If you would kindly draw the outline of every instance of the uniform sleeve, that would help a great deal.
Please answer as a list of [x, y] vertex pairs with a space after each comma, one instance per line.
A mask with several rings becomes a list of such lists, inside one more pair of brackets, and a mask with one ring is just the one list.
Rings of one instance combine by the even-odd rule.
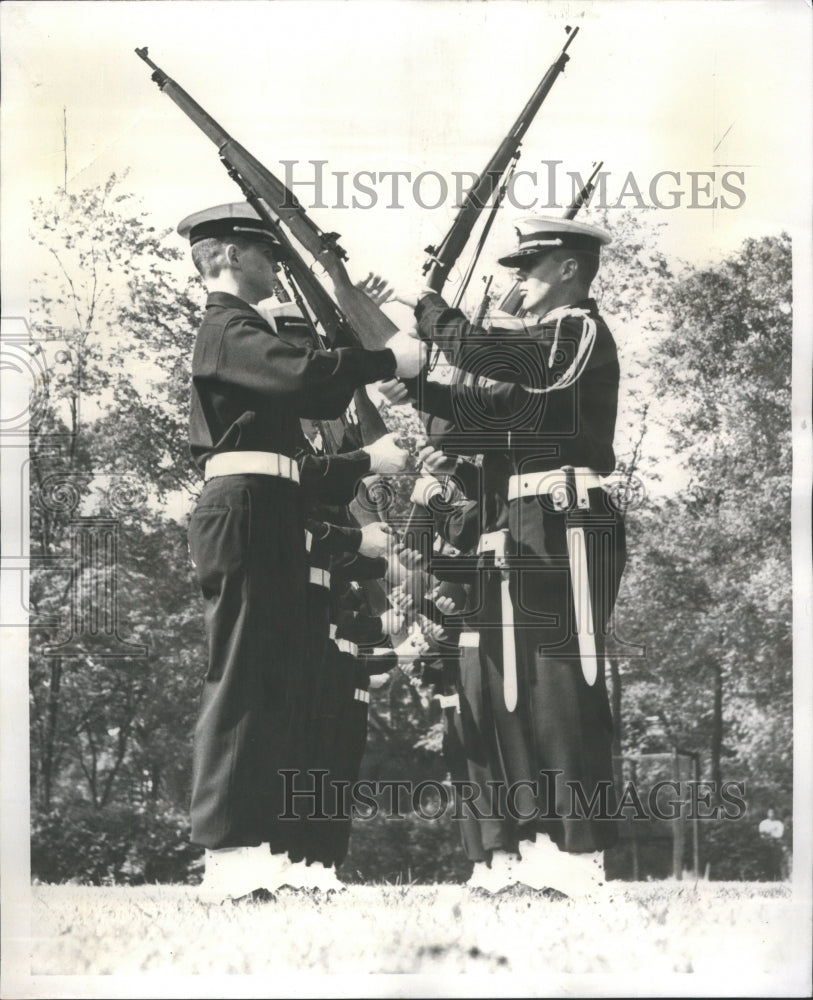
[[[418, 302], [414, 313], [418, 322], [418, 332], [422, 340], [436, 344], [447, 354], [454, 355], [461, 340], [471, 335], [474, 328], [460, 310], [449, 307], [439, 294], [433, 292], [426, 295]], [[478, 329], [478, 335], [484, 336], [485, 332]]]
[[360, 529], [352, 527], [345, 527], [327, 522], [316, 520], [308, 520], [306, 524], [307, 530], [313, 535], [312, 548], [312, 554], [315, 555], [332, 557], [340, 554], [357, 553], [361, 542], [362, 534]]
[[[357, 551], [353, 553], [347, 552], [336, 555], [331, 564], [331, 573], [341, 580], [352, 581], [378, 580], [383, 579], [387, 569], [387, 560], [383, 557], [373, 558], [360, 555]], [[359, 532], [359, 539], [361, 535], [360, 529], [353, 529]]]
[[[492, 421], [522, 413], [526, 427], [538, 425], [545, 394], [565, 391], [587, 367], [594, 368], [606, 363], [601, 344], [604, 338], [600, 337], [595, 351], [596, 321], [582, 310], [575, 311], [539, 328], [536, 337], [531, 330], [527, 360], [510, 380], [488, 380], [490, 384], [444, 385], [423, 378], [402, 381], [421, 410], [457, 424], [493, 430]], [[459, 341], [487, 336], [482, 329], [474, 327], [459, 310], [450, 308], [439, 295], [431, 293], [421, 299], [415, 310], [419, 336], [451, 351]], [[529, 336], [522, 335], [523, 347]]]
[[420, 410], [454, 423], [458, 430], [494, 431], [507, 428], [506, 420], [511, 420], [510, 431], [539, 430], [542, 426], [548, 398], [555, 392], [559, 405], [567, 392], [573, 395], [575, 381], [584, 369], [580, 369], [581, 322], [575, 321], [564, 324], [555, 346], [550, 348], [548, 364], [540, 356], [540, 363], [526, 367], [523, 373], [526, 382], [489, 380], [485, 383], [445, 385], [423, 377], [401, 380], [415, 404]]
[[438, 534], [462, 553], [472, 552], [477, 545], [481, 532], [480, 502], [476, 500], [469, 500], [442, 511], [433, 512], [435, 528]]
[[340, 505], [350, 502], [354, 497], [359, 480], [370, 472], [370, 454], [361, 449], [356, 451], [339, 455], [318, 455], [305, 454], [298, 461], [301, 487], [308, 501], [328, 505]]
[[340, 614], [337, 626], [337, 637], [350, 640], [361, 646], [383, 646], [387, 639], [381, 628], [381, 617], [373, 616], [362, 612]]
[[392, 377], [395, 372], [395, 357], [389, 349], [373, 351], [350, 347], [324, 351], [289, 345], [273, 334], [262, 319], [240, 315], [230, 320], [208, 358], [204, 356], [200, 375], [278, 401], [299, 416], [322, 418], [339, 416], [348, 405], [355, 389], [365, 384]]
[[370, 676], [374, 676], [388, 672], [398, 665], [398, 657], [393, 649], [381, 646], [375, 648], [371, 651], [365, 651], [364, 660], [364, 664], [368, 671]]
[[420, 378], [402, 380], [410, 396], [419, 409], [453, 423], [460, 429], [477, 429], [494, 430], [494, 424], [490, 422], [493, 418], [501, 418], [521, 412], [525, 414], [529, 402], [532, 409], [538, 410], [540, 395], [531, 400], [532, 393], [521, 385], [502, 382], [486, 386], [446, 385]]
[[469, 499], [477, 499], [479, 496], [482, 478], [480, 467], [473, 462], [458, 458], [454, 469], [452, 473], [454, 479], [458, 481], [464, 495]]
[[[422, 411], [461, 427], [461, 404], [464, 414], [475, 413], [483, 420], [512, 411], [515, 387], [506, 383], [495, 383], [486, 391], [478, 386], [446, 385], [428, 380], [424, 375], [418, 378], [401, 380], [418, 408]], [[436, 344], [446, 353], [453, 356], [462, 340], [471, 337], [474, 332], [479, 336], [485, 336], [485, 332], [472, 326], [460, 310], [449, 307], [437, 293], [428, 293], [418, 303], [415, 310], [418, 332], [422, 340]], [[472, 425], [468, 418], [462, 425]]]

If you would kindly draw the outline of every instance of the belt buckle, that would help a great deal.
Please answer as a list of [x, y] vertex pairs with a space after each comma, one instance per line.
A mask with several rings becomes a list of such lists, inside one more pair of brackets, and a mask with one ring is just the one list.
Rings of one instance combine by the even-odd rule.
[[562, 489], [554, 489], [551, 493], [551, 498], [554, 509], [560, 512], [566, 511], [572, 508], [577, 501], [577, 490], [575, 470], [573, 466], [562, 466], [561, 471], [564, 478]]
[[581, 510], [588, 510], [590, 504], [588, 492], [587, 480], [590, 475], [590, 471], [586, 469], [581, 469], [577, 471], [574, 469], [574, 483], [576, 502], [576, 506]]
[[[495, 568], [503, 568], [507, 565], [506, 548], [508, 529], [502, 529], [496, 532], [491, 532], [485, 537], [489, 540], [485, 542], [483, 551], [492, 551], [494, 555], [494, 564]], [[493, 538], [493, 545], [489, 544]]]

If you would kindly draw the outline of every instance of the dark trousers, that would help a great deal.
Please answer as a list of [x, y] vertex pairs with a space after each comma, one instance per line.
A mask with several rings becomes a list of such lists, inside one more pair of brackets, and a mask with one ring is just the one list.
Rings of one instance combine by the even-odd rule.
[[[500, 571], [484, 569], [481, 585], [483, 595], [481, 645], [483, 680], [483, 711], [490, 724], [489, 742], [493, 770], [499, 770], [507, 787], [516, 789], [510, 803], [521, 838], [545, 832], [564, 850], [589, 853], [612, 846], [617, 840], [617, 825], [606, 817], [614, 811], [612, 760], [612, 722], [604, 676], [604, 652], [607, 622], [614, 604], [626, 555], [623, 520], [608, 506], [603, 490], [590, 490], [591, 509], [583, 514], [564, 514], [543, 508], [535, 497], [513, 503], [511, 511], [511, 533], [517, 555], [512, 561], [511, 590], [514, 607], [518, 704], [510, 713], [504, 703], [502, 629], [493, 626], [500, 621]], [[590, 685], [583, 675], [576, 630], [565, 528], [578, 525], [584, 529], [597, 658], [597, 679]]]
[[[316, 791], [322, 782], [319, 772], [329, 766], [333, 756], [333, 726], [322, 715], [329, 714], [334, 703], [334, 671], [331, 662], [331, 650], [335, 648], [329, 638], [330, 616], [330, 596], [327, 588], [311, 582], [308, 586], [308, 626], [301, 668], [291, 684], [291, 710], [288, 722], [290, 761], [295, 773], [288, 775], [284, 825], [280, 827], [280, 847], [285, 849], [293, 861], [311, 860], [312, 841], [319, 842], [320, 832], [326, 821], [312, 818], [316, 812], [330, 812], [329, 788], [316, 800]], [[314, 788], [314, 798], [296, 794]]]
[[462, 845], [468, 859], [474, 862], [486, 861], [493, 850], [515, 851], [517, 847], [516, 824], [507, 817], [504, 798], [501, 794], [501, 771], [496, 754], [491, 749], [488, 737], [491, 722], [484, 708], [483, 674], [479, 648], [463, 645], [460, 650], [457, 682], [459, 709], [447, 709], [444, 751], [453, 780], [467, 783], [471, 790], [460, 797], [458, 825]]
[[290, 729], [291, 679], [299, 675], [307, 620], [307, 573], [303, 518], [297, 484], [274, 477], [251, 475], [217, 477], [205, 484], [189, 525], [190, 551], [204, 598], [209, 657], [202, 689], [194, 740], [191, 814], [193, 842], [211, 849], [281, 841], [282, 780], [278, 771], [292, 762], [288, 736]]
[[368, 689], [369, 676], [366, 666], [349, 653], [341, 651], [330, 641], [325, 660], [325, 681], [320, 695], [313, 743], [318, 774], [322, 789], [321, 800], [327, 819], [311, 821], [307, 835], [306, 857], [308, 861], [319, 861], [326, 865], [340, 866], [347, 854], [351, 829], [352, 799], [350, 788], [358, 779], [367, 738], [368, 704], [357, 694]]

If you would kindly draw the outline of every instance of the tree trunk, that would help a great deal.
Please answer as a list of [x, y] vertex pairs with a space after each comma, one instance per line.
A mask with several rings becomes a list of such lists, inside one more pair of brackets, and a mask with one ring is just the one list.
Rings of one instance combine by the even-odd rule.
[[723, 672], [719, 663], [714, 663], [713, 668], [713, 707], [711, 745], [711, 779], [713, 783], [715, 800], [719, 803], [722, 780], [721, 775], [721, 762], [723, 731]]
[[41, 764], [43, 799], [43, 807], [46, 811], [50, 809], [51, 805], [54, 771], [54, 758], [57, 726], [59, 710], [61, 675], [62, 671], [61, 659], [55, 657], [51, 662], [43, 758]]
[[608, 657], [610, 667], [611, 685], [611, 707], [613, 723], [613, 730], [612, 745], [614, 782], [620, 795], [623, 783], [622, 759], [621, 761], [622, 747], [621, 735], [622, 729], [622, 684], [617, 657]]
[[117, 776], [124, 761], [128, 749], [131, 720], [128, 720], [126, 724], [120, 725], [117, 740], [117, 746], [115, 760], [113, 765], [107, 775], [104, 783], [100, 801], [100, 805], [103, 807], [109, 803]]
[[157, 762], [153, 764], [151, 769], [150, 782], [150, 800], [153, 805], [157, 804], [159, 796], [159, 791], [161, 780], [161, 765]]

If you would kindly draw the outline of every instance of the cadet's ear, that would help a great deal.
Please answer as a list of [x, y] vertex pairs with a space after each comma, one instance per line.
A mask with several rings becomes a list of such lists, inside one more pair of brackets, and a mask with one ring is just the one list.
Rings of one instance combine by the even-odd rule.
[[567, 258], [561, 262], [560, 271], [563, 280], [571, 280], [577, 276], [579, 268], [578, 261], [574, 258]]
[[224, 244], [224, 254], [226, 266], [234, 269], [239, 267], [239, 249], [237, 245], [233, 244]]

